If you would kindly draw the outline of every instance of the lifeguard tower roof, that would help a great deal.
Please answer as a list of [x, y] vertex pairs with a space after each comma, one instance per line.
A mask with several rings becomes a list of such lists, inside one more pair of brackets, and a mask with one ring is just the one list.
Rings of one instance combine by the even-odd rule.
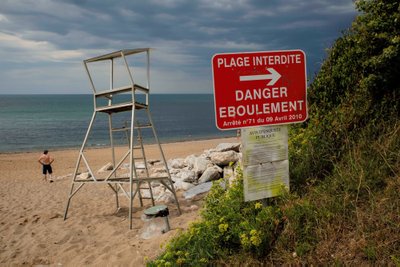
[[108, 60], [115, 58], [121, 57], [122, 55], [127, 56], [133, 54], [139, 53], [146, 52], [150, 50], [150, 48], [140, 48], [136, 49], [125, 49], [117, 51], [103, 55], [99, 56], [84, 60], [86, 63], [99, 61]]

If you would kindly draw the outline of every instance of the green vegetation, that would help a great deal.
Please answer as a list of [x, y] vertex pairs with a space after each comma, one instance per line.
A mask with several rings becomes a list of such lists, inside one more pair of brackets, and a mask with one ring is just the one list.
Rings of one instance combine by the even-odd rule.
[[148, 265], [159, 266], [171, 266], [190, 265], [194, 266], [219, 265], [244, 265], [251, 266], [264, 263], [271, 264], [354, 265], [389, 265], [400, 266], [400, 120], [400, 2], [392, 0], [356, 1], [360, 13], [349, 30], [340, 37], [328, 52], [327, 58], [309, 88], [310, 119], [306, 123], [291, 127], [289, 144], [291, 192], [283, 192], [281, 197], [267, 200], [263, 202], [243, 202], [243, 188], [241, 174], [233, 185], [224, 189], [216, 183], [206, 199], [201, 219], [167, 245], [163, 254]]

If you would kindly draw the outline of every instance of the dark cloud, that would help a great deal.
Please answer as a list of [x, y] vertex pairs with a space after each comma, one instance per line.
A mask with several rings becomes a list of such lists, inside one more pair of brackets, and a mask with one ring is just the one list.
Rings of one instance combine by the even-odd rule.
[[[62, 73], [79, 72], [80, 61], [87, 57], [124, 48], [147, 47], [155, 48], [153, 67], [160, 76], [160, 80], [168, 76], [169, 85], [164, 83], [160, 91], [165, 90], [185, 93], [186, 88], [178, 88], [192, 82], [199, 87], [192, 90], [211, 93], [210, 60], [213, 54], [223, 52], [234, 52], [264, 50], [300, 49], [306, 51], [308, 62], [308, 71], [311, 75], [317, 71], [325, 55], [325, 50], [349, 26], [356, 14], [353, 4], [350, 0], [308, 0], [267, 1], [263, 0], [206, 0], [190, 1], [180, 0], [116, 1], [80, 0], [3, 0], [0, 4], [0, 55], [2, 59], [0, 79], [7, 85], [0, 88], [0, 93], [9, 93], [12, 89], [23, 91], [27, 82], [22, 81], [16, 82], [10, 79], [13, 75], [29, 72], [29, 79], [35, 79], [35, 75], [23, 66], [29, 65], [30, 70], [35, 67], [38, 73], [37, 80], [43, 83], [42, 90], [47, 90], [52, 86], [46, 83], [46, 72], [50, 67], [53, 74], [59, 69], [58, 77], [62, 78]], [[156, 80], [153, 84], [157, 85], [163, 82]], [[60, 87], [61, 91], [66, 91], [66, 87]]]

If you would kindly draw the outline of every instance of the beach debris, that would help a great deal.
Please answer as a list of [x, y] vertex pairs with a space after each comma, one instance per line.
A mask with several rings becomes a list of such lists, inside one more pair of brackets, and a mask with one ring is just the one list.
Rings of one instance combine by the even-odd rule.
[[80, 174], [76, 177], [79, 179], [89, 179], [91, 176], [92, 175], [88, 172], [84, 172]]
[[72, 177], [73, 174], [71, 172], [70, 174], [62, 175], [64, 176], [59, 176], [54, 179], [59, 180], [66, 178], [71, 177]]
[[148, 162], [148, 163], [153, 166], [154, 165], [162, 162], [160, 161], [162, 160], [156, 159], [151, 159], [146, 161]]
[[199, 206], [195, 205], [191, 205], [189, 208], [190, 211], [195, 211], [199, 209]]
[[135, 168], [138, 169], [142, 169], [142, 170], [146, 168], [146, 166], [145, 162], [135, 162]]
[[161, 217], [154, 217], [154, 218], [146, 216], [144, 213], [141, 217], [141, 218], [144, 223], [144, 224], [140, 232], [140, 237], [143, 239], [147, 240], [156, 237], [160, 236], [166, 231], [166, 227], [164, 219]]
[[113, 170], [113, 164], [110, 162], [106, 164], [98, 170], [98, 173], [100, 173], [108, 171]]
[[[135, 167], [138, 169], [144, 169], [145, 167], [145, 163], [143, 162], [135, 162]], [[123, 169], [129, 169], [130, 167], [129, 163], [125, 163], [121, 165], [120, 168]], [[153, 159], [152, 162], [154, 162], [154, 161]], [[154, 165], [156, 163], [152, 164]]]

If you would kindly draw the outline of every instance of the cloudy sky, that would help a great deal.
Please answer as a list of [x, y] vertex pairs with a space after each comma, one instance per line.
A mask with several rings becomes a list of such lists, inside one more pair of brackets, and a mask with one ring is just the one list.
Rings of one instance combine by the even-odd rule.
[[349, 27], [357, 14], [352, 0], [146, 0], [123, 0], [119, 1], [105, 0], [0, 0], [0, 94], [91, 93], [88, 80], [82, 64], [82, 60], [125, 48], [134, 48], [149, 47], [154, 48], [151, 55], [152, 93], [213, 93], [211, 59], [214, 54], [226, 52], [241, 52], [301, 49], [306, 53], [308, 78], [311, 79], [318, 70], [326, 54], [326, 50], [341, 33]]

